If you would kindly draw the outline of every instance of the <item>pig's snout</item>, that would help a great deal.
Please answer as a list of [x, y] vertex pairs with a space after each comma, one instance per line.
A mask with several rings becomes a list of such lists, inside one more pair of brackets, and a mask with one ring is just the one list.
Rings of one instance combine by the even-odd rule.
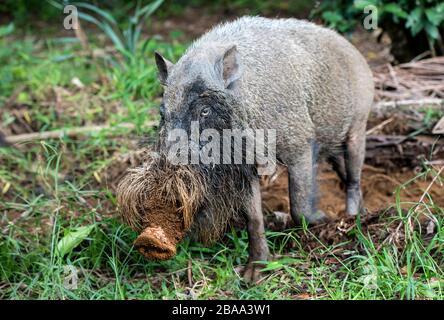
[[146, 258], [154, 260], [166, 260], [172, 258], [176, 253], [176, 244], [171, 241], [167, 236], [163, 228], [159, 226], [149, 227], [143, 230], [143, 232], [139, 235], [135, 241], [134, 245], [139, 252]]

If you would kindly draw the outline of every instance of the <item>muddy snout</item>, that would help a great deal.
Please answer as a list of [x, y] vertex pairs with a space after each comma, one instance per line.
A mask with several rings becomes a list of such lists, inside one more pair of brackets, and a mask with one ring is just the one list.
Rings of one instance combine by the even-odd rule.
[[135, 241], [134, 246], [145, 258], [153, 260], [166, 260], [175, 256], [178, 243], [183, 239], [188, 230], [183, 221], [183, 212], [178, 208], [170, 206], [161, 206], [163, 207], [150, 208], [146, 208], [150, 211], [146, 211], [142, 223], [145, 227]]
[[121, 215], [126, 223], [139, 233], [134, 245], [139, 252], [146, 258], [154, 260], [166, 260], [172, 258], [176, 253], [177, 244], [182, 240], [190, 228], [196, 211], [202, 201], [205, 190], [203, 180], [197, 171], [190, 166], [172, 164], [164, 157], [148, 158], [144, 166], [130, 170], [119, 184], [117, 191], [117, 198]]
[[153, 260], [166, 260], [172, 258], [176, 253], [176, 247], [177, 243], [168, 238], [163, 228], [159, 226], [154, 227], [149, 227], [143, 230], [143, 231], [137, 238], [134, 243], [135, 248], [146, 258]]

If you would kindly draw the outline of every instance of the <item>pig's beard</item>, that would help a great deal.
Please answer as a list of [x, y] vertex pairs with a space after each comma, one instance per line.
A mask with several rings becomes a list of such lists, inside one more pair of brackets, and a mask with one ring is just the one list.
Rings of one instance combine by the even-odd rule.
[[201, 166], [198, 169], [205, 180], [206, 190], [202, 203], [198, 211], [195, 215], [191, 229], [190, 235], [192, 239], [202, 242], [205, 244], [210, 244], [220, 239], [230, 225], [242, 223], [250, 202], [251, 196], [250, 180], [254, 174], [254, 167], [237, 165], [217, 165], [213, 167]]
[[205, 193], [205, 183], [201, 176], [189, 166], [175, 166], [168, 162], [164, 156], [147, 158], [145, 164], [141, 167], [129, 170], [127, 175], [120, 181], [117, 191], [117, 198], [123, 220], [136, 231], [140, 232], [145, 228], [152, 224], [162, 224], [162, 216], [171, 216], [170, 221], [174, 221], [182, 231], [186, 231], [190, 228], [194, 214], [202, 201]]
[[147, 159], [144, 166], [130, 170], [119, 184], [117, 192], [119, 207], [124, 221], [136, 231], [140, 233], [146, 228], [161, 226], [176, 245], [188, 233], [192, 238], [205, 244], [209, 244], [221, 238], [229, 225], [243, 220], [244, 214], [248, 207], [251, 193], [250, 186], [250, 179], [255, 175], [254, 166], [242, 165], [217, 165], [213, 166], [199, 165], [173, 165], [163, 156]]

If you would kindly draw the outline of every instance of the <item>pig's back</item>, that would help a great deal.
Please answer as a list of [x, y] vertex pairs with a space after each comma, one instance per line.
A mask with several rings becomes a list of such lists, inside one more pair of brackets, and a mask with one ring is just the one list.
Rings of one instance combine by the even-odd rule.
[[349, 42], [335, 32], [306, 21], [291, 19], [271, 19], [256, 17], [246, 17], [217, 26], [194, 43], [190, 50], [203, 49], [208, 45], [218, 43], [226, 45], [236, 44], [243, 68], [238, 92], [251, 114], [250, 125], [261, 128], [274, 127], [281, 131], [277, 138], [284, 144], [288, 135], [302, 139], [311, 139], [314, 135], [318, 141], [328, 144], [343, 141], [353, 121], [362, 121], [366, 119], [373, 97], [373, 85], [371, 73], [364, 58]]

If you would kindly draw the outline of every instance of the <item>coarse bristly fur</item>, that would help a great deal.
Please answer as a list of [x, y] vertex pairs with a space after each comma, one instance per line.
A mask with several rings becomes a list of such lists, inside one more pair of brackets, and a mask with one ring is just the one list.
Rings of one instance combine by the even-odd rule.
[[173, 238], [175, 243], [179, 242], [188, 231], [192, 238], [205, 243], [210, 243], [219, 239], [225, 231], [228, 224], [240, 220], [243, 210], [242, 205], [249, 193], [249, 187], [244, 167], [224, 165], [213, 167], [190, 165], [172, 165], [164, 155], [148, 156], [143, 166], [128, 170], [128, 174], [119, 183], [117, 191], [117, 198], [121, 215], [126, 223], [138, 232], [151, 225], [162, 225]]
[[117, 189], [117, 198], [119, 205], [120, 211], [125, 222], [139, 232], [146, 227], [144, 221], [151, 215], [158, 215], [160, 211], [166, 211], [170, 210], [174, 213], [180, 212], [184, 228], [189, 230], [193, 216], [205, 193], [205, 185], [201, 176], [189, 166], [174, 166], [163, 156], [147, 156], [144, 165], [137, 168], [129, 169], [127, 174], [120, 182]]
[[190, 234], [193, 239], [209, 244], [220, 239], [231, 224], [243, 223], [251, 194], [249, 181], [251, 176], [255, 174], [255, 169], [253, 166], [231, 165], [221, 165], [211, 166], [198, 166], [198, 170], [204, 178], [206, 190], [202, 204], [199, 208], [193, 221]]
[[[176, 64], [170, 65], [165, 82], [165, 90], [163, 102], [165, 106], [165, 131], [179, 127], [185, 128], [191, 120], [199, 120], [198, 113], [200, 106], [193, 104], [204, 91], [216, 92], [219, 101], [226, 101], [221, 112], [231, 114], [230, 128], [242, 126], [265, 129], [277, 129], [277, 152], [284, 163], [291, 163], [294, 159], [293, 154], [298, 154], [315, 140], [321, 149], [339, 148], [350, 129], [357, 123], [365, 123], [373, 97], [373, 85], [371, 72], [364, 58], [349, 42], [332, 30], [326, 29], [309, 22], [295, 19], [271, 19], [259, 17], [244, 17], [234, 21], [218, 25], [193, 43]], [[233, 81], [233, 87], [225, 88], [225, 83], [218, 73], [220, 61], [226, 51], [235, 46], [240, 65], [237, 81]]]
[[[220, 131], [226, 128], [276, 129], [276, 158], [289, 167], [292, 216], [294, 212], [303, 213], [308, 218], [316, 210], [311, 204], [314, 198], [315, 164], [318, 156], [329, 156], [333, 160], [337, 158], [346, 158], [346, 166], [350, 173], [347, 178], [347, 213], [356, 214], [359, 208], [360, 196], [359, 180], [365, 149], [365, 127], [373, 99], [374, 88], [372, 74], [364, 58], [352, 44], [334, 31], [303, 20], [291, 19], [271, 19], [259, 17], [244, 17], [218, 25], [194, 42], [175, 65], [157, 54], [156, 59], [159, 70], [159, 78], [164, 87], [162, 115], [159, 146], [161, 150], [167, 150], [166, 135], [172, 129], [181, 128], [190, 132], [191, 121], [198, 121], [201, 129], [212, 128]], [[201, 111], [210, 108], [210, 114], [203, 117]], [[345, 170], [342, 165], [337, 167], [343, 174]]]

